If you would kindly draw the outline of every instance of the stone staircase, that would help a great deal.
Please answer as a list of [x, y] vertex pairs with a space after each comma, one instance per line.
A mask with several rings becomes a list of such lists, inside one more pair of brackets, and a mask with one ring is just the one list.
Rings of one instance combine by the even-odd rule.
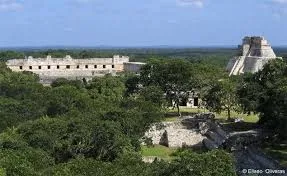
[[229, 75], [229, 76], [233, 75], [237, 75], [242, 71], [244, 66], [245, 58], [246, 57], [242, 56], [240, 58], [239, 56], [235, 63]]
[[205, 147], [210, 150], [212, 149], [216, 149], [222, 146], [224, 142], [228, 139], [228, 135], [227, 134], [214, 119], [214, 114], [210, 113], [206, 113], [204, 114], [199, 114], [195, 116], [192, 118], [188, 118], [184, 119], [182, 123], [186, 125], [185, 126], [192, 128], [197, 128], [200, 134], [204, 136], [204, 138], [202, 142]]

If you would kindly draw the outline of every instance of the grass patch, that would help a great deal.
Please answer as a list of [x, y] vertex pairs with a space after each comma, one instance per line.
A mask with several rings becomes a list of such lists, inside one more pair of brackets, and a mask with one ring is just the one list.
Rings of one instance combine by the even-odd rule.
[[[205, 109], [191, 108], [181, 107], [180, 110], [182, 116], [192, 116], [199, 113], [209, 112]], [[169, 109], [165, 114], [165, 119], [163, 119], [163, 122], [174, 122], [179, 120], [177, 112], [177, 109]]]
[[[246, 114], [241, 114], [233, 111], [232, 113], [231, 111], [231, 118], [241, 118], [245, 121], [243, 122], [253, 123], [257, 123], [259, 120], [259, 116], [255, 114], [248, 115]], [[216, 118], [219, 119], [227, 120], [228, 117], [227, 112], [223, 112], [219, 114], [216, 114]]]
[[[180, 107], [180, 112], [183, 113], [201, 113], [208, 112], [208, 110], [206, 109], [198, 108], [194, 108]], [[169, 109], [168, 112], [172, 112], [177, 113], [177, 109], [176, 108], [174, 109]]]
[[164, 160], [171, 160], [172, 158], [172, 156], [171, 156], [176, 150], [177, 149], [170, 148], [163, 146], [159, 145], [155, 145], [154, 147], [141, 146], [141, 152], [142, 156], [147, 157], [152, 156], [160, 158]]
[[[234, 118], [240, 118], [244, 119], [244, 122], [251, 123], [257, 123], [259, 120], [259, 116], [255, 114], [252, 113], [251, 115], [244, 114], [238, 113], [234, 111], [231, 112], [231, 117]], [[200, 108], [194, 108], [180, 107], [180, 111], [184, 117], [184, 115], [190, 115], [200, 113], [205, 113], [210, 112], [206, 109]], [[174, 109], [169, 109], [167, 113], [166, 114], [166, 120], [163, 121], [168, 121], [168, 122], [172, 121], [176, 121], [177, 114], [177, 110], [176, 108]], [[219, 114], [216, 113], [216, 119], [228, 120], [227, 119], [227, 112], [223, 112]]]
[[173, 116], [175, 117], [165, 117], [167, 118], [163, 119], [163, 122], [175, 122], [179, 120], [179, 117], [177, 116]]

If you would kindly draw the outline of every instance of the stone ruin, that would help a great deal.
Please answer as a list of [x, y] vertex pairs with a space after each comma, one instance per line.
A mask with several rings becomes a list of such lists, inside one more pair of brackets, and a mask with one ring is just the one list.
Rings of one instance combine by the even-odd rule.
[[215, 149], [221, 147], [227, 138], [227, 134], [222, 130], [218, 123], [215, 122], [214, 118], [214, 114], [210, 113], [204, 113], [202, 114], [198, 114], [192, 117], [186, 117], [178, 121], [174, 122], [163, 122], [154, 124], [145, 134], [145, 138], [150, 138], [153, 145], [161, 145], [173, 148], [190, 147], [204, 147], [208, 149]]
[[[239, 131], [233, 132], [229, 130], [222, 130], [226, 127], [222, 127], [214, 118], [214, 114], [210, 113], [204, 113], [202, 114], [198, 114], [192, 117], [185, 117], [175, 122], [165, 122], [154, 124], [145, 134], [145, 138], [149, 138], [152, 140], [152, 144], [157, 145], [162, 145], [173, 148], [190, 147], [202, 147], [209, 150], [221, 148], [230, 151], [234, 157], [237, 174], [243, 176], [246, 174], [242, 174], [242, 170], [247, 168], [260, 169], [284, 169], [277, 161], [263, 153], [258, 147], [264, 139], [264, 136], [261, 129], [255, 129], [247, 131]], [[143, 157], [143, 162], [152, 162], [156, 159], [161, 159], [154, 156], [150, 156], [148, 157]], [[239, 121], [237, 125], [241, 125]]]
[[129, 57], [116, 55], [111, 58], [99, 58], [79, 59], [75, 59], [68, 55], [63, 58], [53, 58], [49, 55], [45, 58], [34, 58], [30, 56], [26, 58], [22, 59], [11, 59], [6, 62], [6, 65], [13, 71], [18, 72], [25, 71], [29, 71], [39, 75], [41, 83], [46, 84], [50, 83], [58, 78], [65, 78], [71, 80], [83, 80], [83, 78], [89, 80], [96, 76], [103, 76], [106, 74], [110, 74], [115, 75], [116, 73], [125, 71], [138, 73], [141, 68], [145, 63], [135, 62], [129, 62]]
[[237, 56], [231, 59], [228, 64], [226, 69], [229, 73], [229, 76], [233, 75], [237, 75], [249, 72], [250, 73], [254, 73], [262, 69], [264, 65], [270, 61], [277, 58], [281, 58], [277, 57], [268, 41], [263, 38], [265, 37], [261, 37], [255, 36], [253, 37], [244, 37], [242, 45], [239, 46], [240, 50], [240, 56]]

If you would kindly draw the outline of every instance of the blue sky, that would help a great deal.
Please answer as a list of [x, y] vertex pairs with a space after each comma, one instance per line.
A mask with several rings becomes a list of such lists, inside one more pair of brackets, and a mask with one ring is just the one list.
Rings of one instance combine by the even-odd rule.
[[287, 0], [0, 0], [0, 47], [13, 46], [49, 46], [53, 45], [88, 46], [155, 46], [159, 45], [182, 46], [196, 46], [235, 45], [240, 44], [242, 37], [248, 35], [263, 35], [269, 40], [272, 45], [287, 45]]

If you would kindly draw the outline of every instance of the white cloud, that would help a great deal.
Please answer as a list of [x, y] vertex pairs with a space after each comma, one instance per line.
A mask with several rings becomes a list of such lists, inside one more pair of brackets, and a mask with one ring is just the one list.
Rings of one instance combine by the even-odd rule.
[[259, 7], [261, 7], [263, 11], [268, 12], [270, 13], [275, 20], [281, 20], [286, 18], [287, 14], [287, 0], [266, 0], [261, 4], [259, 4]]
[[19, 1], [13, 0], [0, 0], [0, 12], [3, 11], [1, 12], [6, 11], [15, 11], [19, 10], [23, 8], [23, 6]]
[[274, 17], [277, 19], [285, 18], [285, 17], [287, 14], [287, 0], [269, 0], [269, 4], [268, 5], [271, 10], [272, 10], [273, 16]]
[[204, 4], [204, 0], [176, 0], [177, 5], [180, 6], [190, 6], [199, 8], [203, 8]]
[[273, 3], [286, 4], [287, 4], [287, 0], [272, 0]]

